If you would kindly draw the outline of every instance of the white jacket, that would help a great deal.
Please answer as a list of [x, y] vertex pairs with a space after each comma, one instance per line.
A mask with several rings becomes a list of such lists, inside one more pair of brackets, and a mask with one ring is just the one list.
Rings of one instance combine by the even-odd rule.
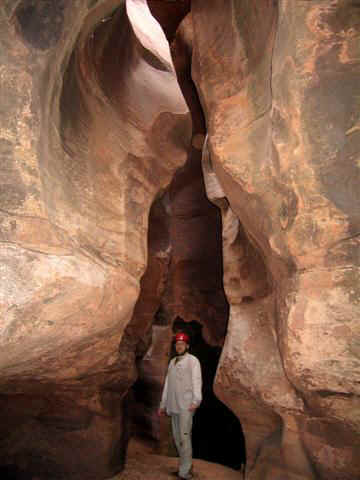
[[[199, 406], [202, 400], [202, 379], [200, 363], [196, 357], [186, 352], [182, 357], [175, 357], [170, 361], [165, 381], [160, 407], [167, 410], [167, 414], [178, 413], [182, 410], [187, 410], [192, 404]], [[176, 358], [180, 359], [175, 363]]]

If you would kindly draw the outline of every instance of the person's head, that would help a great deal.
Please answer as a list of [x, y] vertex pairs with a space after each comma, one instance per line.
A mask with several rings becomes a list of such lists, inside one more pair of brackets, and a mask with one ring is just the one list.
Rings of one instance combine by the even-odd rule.
[[188, 351], [189, 347], [189, 337], [187, 334], [183, 333], [177, 333], [175, 336], [175, 348], [177, 355], [183, 355]]

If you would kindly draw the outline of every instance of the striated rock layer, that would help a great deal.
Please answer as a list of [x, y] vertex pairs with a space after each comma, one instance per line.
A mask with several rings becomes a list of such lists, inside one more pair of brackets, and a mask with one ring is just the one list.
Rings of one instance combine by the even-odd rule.
[[[157, 439], [159, 426], [154, 415], [167, 362], [172, 325], [178, 316], [201, 325], [207, 345], [223, 348], [214, 386], [216, 394], [240, 419], [245, 435], [247, 459], [246, 479], [353, 480], [359, 476], [360, 409], [359, 248], [360, 204], [359, 186], [360, 4], [349, 0], [233, 0], [191, 1], [191, 12], [174, 31], [190, 7], [190, 1], [150, 0], [149, 5], [172, 43], [171, 54], [166, 37], [143, 0], [4, 0], [0, 7], [0, 179], [0, 467], [21, 477], [83, 479], [108, 478], [123, 468], [132, 414], [147, 423], [145, 430]], [[141, 388], [130, 390], [138, 377]]]
[[247, 443], [247, 477], [251, 479], [278, 478], [342, 480], [357, 478], [360, 469], [357, 447], [360, 438], [359, 275], [359, 224], [360, 220], [359, 169], [359, 93], [360, 53], [359, 46], [360, 18], [359, 5], [353, 2], [245, 1], [215, 1], [205, 7], [202, 1], [194, 0], [192, 4], [193, 32], [192, 75], [199, 92], [207, 123], [208, 139], [203, 161], [208, 194], [221, 208], [223, 220], [224, 284], [230, 306], [229, 327], [215, 384], [216, 393], [241, 419]]
[[19, 470], [49, 478], [103, 478], [119, 470], [124, 460], [128, 434], [127, 391], [136, 379], [135, 348], [119, 348], [140, 290], [140, 279], [147, 263], [147, 228], [149, 211], [154, 198], [170, 181], [176, 169], [184, 163], [191, 136], [191, 121], [173, 69], [168, 43], [160, 27], [151, 15], [145, 1], [115, 1], [11, 1], [2, 2], [0, 9], [1, 103], [0, 145], [2, 158], [0, 167], [1, 183], [0, 251], [1, 261], [0, 312], [0, 402], [0, 465], [18, 465]]

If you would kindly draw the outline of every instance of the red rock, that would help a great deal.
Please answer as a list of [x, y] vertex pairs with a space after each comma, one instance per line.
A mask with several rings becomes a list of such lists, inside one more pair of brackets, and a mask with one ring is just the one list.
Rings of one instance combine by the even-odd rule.
[[[144, 0], [91, 1], [65, 2], [5, 0], [0, 10], [1, 103], [0, 152], [0, 465], [39, 478], [106, 478], [123, 468], [131, 428], [129, 421], [131, 412], [144, 422], [164, 453], [168, 439], [154, 416], [167, 363], [173, 323], [177, 317], [200, 323], [206, 343], [223, 348], [214, 386], [215, 393], [240, 419], [246, 438], [248, 479], [281, 478], [292, 480], [354, 480], [360, 470], [358, 447], [360, 434], [359, 219], [359, 12], [354, 2], [197, 1], [181, 1], [149, 0], [149, 6], [172, 43], [171, 50], [158, 23], [152, 18]], [[139, 400], [131, 389], [136, 380], [144, 386]]]

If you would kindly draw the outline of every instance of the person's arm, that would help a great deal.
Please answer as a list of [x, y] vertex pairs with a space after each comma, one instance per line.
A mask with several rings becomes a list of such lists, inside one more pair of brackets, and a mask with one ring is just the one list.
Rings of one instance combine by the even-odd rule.
[[160, 405], [158, 410], [158, 414], [161, 416], [165, 414], [166, 405], [167, 401], [168, 389], [168, 372], [165, 379]]
[[199, 360], [195, 357], [193, 358], [192, 371], [192, 380], [193, 398], [193, 402], [191, 406], [190, 405], [190, 410], [194, 411], [197, 407], [198, 408], [202, 400], [202, 379], [201, 368]]

